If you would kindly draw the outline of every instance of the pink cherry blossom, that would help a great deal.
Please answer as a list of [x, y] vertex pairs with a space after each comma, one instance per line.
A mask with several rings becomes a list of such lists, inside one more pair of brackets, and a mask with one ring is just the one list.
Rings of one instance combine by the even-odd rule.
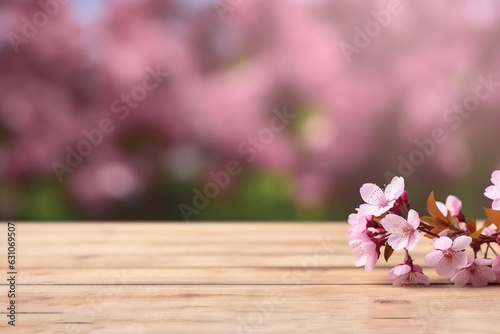
[[448, 237], [442, 237], [435, 239], [434, 244], [435, 250], [428, 253], [425, 257], [426, 264], [432, 267], [436, 267], [436, 272], [443, 277], [450, 277], [454, 275], [457, 269], [464, 268], [467, 264], [467, 255], [463, 252], [468, 245], [472, 242], [472, 238], [468, 236], [460, 236], [453, 240]]
[[356, 232], [351, 234], [351, 239], [349, 243], [352, 252], [356, 259], [355, 266], [358, 267], [365, 266], [365, 271], [372, 271], [380, 255], [380, 246], [371, 238], [367, 235], [363, 233], [358, 233]]
[[388, 239], [388, 244], [395, 250], [399, 250], [405, 248], [409, 250], [414, 249], [420, 237], [420, 233], [417, 229], [420, 224], [420, 218], [418, 214], [415, 210], [410, 210], [408, 214], [408, 220], [406, 220], [400, 216], [392, 214], [389, 214], [385, 217], [380, 222], [387, 232], [391, 233]]
[[493, 224], [488, 225], [490, 226], [485, 227], [483, 231], [481, 233], [482, 235], [490, 237], [494, 235], [494, 234], [498, 232], [498, 228]]
[[497, 279], [497, 282], [500, 283], [500, 255], [499, 257], [498, 255], [492, 264], [492, 269], [493, 269]]
[[491, 177], [491, 181], [493, 185], [486, 188], [484, 195], [488, 198], [493, 200], [492, 207], [495, 210], [500, 210], [500, 170], [497, 170], [492, 173]]
[[443, 215], [446, 216], [449, 214], [454, 217], [457, 217], [460, 221], [464, 221], [466, 219], [465, 218], [462, 212], [462, 204], [461, 200], [456, 197], [457, 196], [449, 195], [447, 198], [445, 203], [440, 202], [436, 201], [438, 208]]
[[413, 269], [409, 264], [403, 264], [395, 266], [389, 273], [388, 277], [393, 280], [393, 285], [395, 286], [414, 285], [418, 286], [418, 284], [429, 285], [430, 281], [429, 277], [424, 274], [421, 267], [417, 265], [413, 265]]
[[367, 203], [360, 206], [358, 210], [359, 213], [367, 215], [379, 216], [390, 210], [394, 205], [396, 201], [404, 192], [404, 179], [401, 177], [394, 177], [389, 185], [387, 185], [384, 191], [374, 183], [366, 183], [361, 187], [360, 192], [362, 199]]
[[467, 256], [467, 263], [465, 267], [459, 270], [451, 277], [451, 281], [455, 283], [455, 286], [461, 287], [465, 285], [470, 282], [474, 286], [480, 287], [488, 285], [489, 282], [493, 282], [497, 279], [494, 271], [490, 266], [492, 262], [492, 259], [478, 258], [474, 259], [472, 255]]
[[402, 211], [403, 212], [408, 212], [410, 208], [409, 200], [407, 191], [405, 189], [402, 194], [396, 201], [394, 205], [388, 212], [389, 213], [400, 215]]
[[492, 269], [497, 272], [500, 272], [500, 256], [497, 256], [493, 263], [492, 264]]
[[351, 226], [348, 231], [347, 234], [349, 236], [354, 232], [361, 233], [365, 231], [367, 227], [367, 222], [372, 219], [372, 216], [369, 216], [356, 213], [352, 213], [354, 214], [349, 215], [348, 222]]

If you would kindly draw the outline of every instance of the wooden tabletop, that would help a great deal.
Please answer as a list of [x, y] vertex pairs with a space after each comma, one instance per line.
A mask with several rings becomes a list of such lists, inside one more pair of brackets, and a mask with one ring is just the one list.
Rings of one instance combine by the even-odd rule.
[[[0, 274], [2, 279], [0, 332], [37, 333], [349, 333], [401, 333], [406, 330], [415, 333], [492, 333], [500, 329], [500, 318], [495, 315], [499, 302], [498, 286], [454, 289], [445, 279], [438, 278], [431, 268], [423, 267], [433, 283], [430, 287], [395, 288], [385, 276], [392, 265], [401, 262], [403, 254], [395, 254], [388, 265], [381, 259], [373, 272], [354, 267], [346, 236], [347, 224], [288, 223], [181, 224], [119, 223], [17, 223], [17, 264], [16, 328], [7, 325], [8, 290], [7, 275], [7, 225], [0, 232]], [[422, 266], [423, 256], [431, 247], [431, 240], [424, 240], [413, 253]]]

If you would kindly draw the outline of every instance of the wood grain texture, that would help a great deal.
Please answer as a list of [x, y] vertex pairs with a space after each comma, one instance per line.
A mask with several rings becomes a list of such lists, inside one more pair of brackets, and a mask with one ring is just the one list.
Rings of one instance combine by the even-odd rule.
[[[82, 223], [57, 224], [37, 223], [18, 223], [18, 313], [16, 329], [7, 326], [6, 317], [0, 323], [0, 332], [39, 333], [344, 333], [400, 333], [411, 329], [415, 333], [495, 333], [500, 326], [500, 319], [493, 314], [498, 302], [497, 287], [454, 289], [446, 279], [438, 278], [432, 269], [424, 268], [434, 284], [430, 287], [394, 288], [386, 277], [389, 267], [402, 261], [403, 253], [396, 253], [389, 263], [380, 260], [376, 269], [369, 273], [354, 267], [346, 236], [347, 224], [287, 223], [202, 224]], [[0, 274], [2, 278], [0, 298], [0, 314], [6, 315], [7, 295], [6, 223], [0, 232]], [[422, 264], [424, 255], [431, 247], [431, 241], [422, 239], [414, 253], [417, 263]], [[479, 300], [485, 307], [477, 309]]]

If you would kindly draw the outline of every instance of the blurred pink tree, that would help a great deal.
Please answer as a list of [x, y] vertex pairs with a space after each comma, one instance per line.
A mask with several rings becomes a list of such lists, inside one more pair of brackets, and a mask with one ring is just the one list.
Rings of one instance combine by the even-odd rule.
[[[442, 128], [448, 139], [436, 147], [415, 170], [414, 186], [426, 192], [432, 180], [444, 183], [480, 173], [499, 161], [496, 157], [481, 155], [478, 150], [496, 151], [499, 93], [497, 89], [455, 130], [445, 118], [448, 110], [474, 93], [480, 76], [500, 81], [498, 45], [500, 3], [490, 0], [478, 2], [457, 1], [451, 6], [443, 2], [401, 1], [398, 13], [385, 18], [384, 25], [376, 20], [388, 10], [388, 1], [305, 1], [277, 0], [232, 2], [216, 1], [97, 1], [100, 12], [82, 13], [82, 1], [66, 4], [48, 0], [41, 3], [54, 5], [50, 12], [37, 1], [0, 1], [0, 200], [0, 214], [5, 217], [58, 219], [81, 218], [180, 219], [178, 204], [191, 201], [193, 186], [202, 189], [212, 171], [222, 170], [228, 161], [237, 160], [244, 170], [199, 218], [247, 219], [244, 211], [223, 215], [237, 200], [244, 201], [233, 207], [265, 208], [259, 217], [273, 219], [342, 218], [349, 210], [330, 205], [331, 201], [347, 206], [358, 201], [356, 190], [367, 178], [385, 182], [387, 172], [398, 174], [398, 168], [419, 146], [414, 142], [430, 138], [434, 129]], [[87, 137], [82, 132], [97, 129], [104, 118], [112, 121], [113, 129], [76, 167], [65, 173], [61, 185], [54, 170], [54, 162], [65, 163], [68, 153]], [[251, 161], [237, 148], [268, 125], [275, 109], [285, 109], [296, 116], [290, 126], [280, 132]], [[139, 101], [126, 103], [149, 74], [146, 68], [168, 72], [168, 77]], [[344, 43], [355, 45], [357, 31], [365, 32], [370, 42], [347, 60], [340, 46]], [[379, 25], [379, 32], [368, 36], [366, 28], [372, 21]], [[266, 198], [266, 184], [282, 195]], [[316, 208], [320, 214], [309, 216], [300, 208]], [[216, 6], [222, 4], [228, 6], [223, 13]], [[24, 35], [32, 24], [32, 37]], [[44, 12], [49, 20], [42, 24]]]

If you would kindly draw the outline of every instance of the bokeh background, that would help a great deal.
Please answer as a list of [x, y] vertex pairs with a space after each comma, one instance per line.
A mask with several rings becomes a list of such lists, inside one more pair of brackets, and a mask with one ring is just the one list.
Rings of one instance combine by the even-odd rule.
[[[358, 190], [362, 182], [386, 183], [387, 174], [399, 174], [401, 159], [418, 158], [416, 140], [426, 141], [437, 127], [443, 130], [447, 139], [405, 176], [412, 206], [422, 211], [428, 193], [434, 188], [442, 201], [450, 192], [464, 199], [465, 214], [483, 216], [480, 209], [491, 204], [483, 195], [492, 170], [500, 167], [500, 89], [496, 89], [467, 117], [450, 121], [449, 109], [473, 95], [481, 77], [500, 82], [500, 2], [495, 0], [401, 1], [397, 11], [378, 28], [372, 24], [368, 44], [347, 57], [341, 49], [355, 45], [356, 35], [376, 20], [373, 12], [388, 11], [390, 1], [224, 0], [59, 0], [0, 0], [0, 218], [20, 220], [77, 220], [81, 219], [160, 220], [183, 220], [180, 204], [190, 208], [189, 220], [343, 220], [360, 202]], [[71, 172], [64, 172], [61, 181], [54, 169], [55, 163], [65, 164], [68, 148], [76, 150], [88, 131], [99, 128], [103, 119], [109, 119], [114, 127]], [[135, 90], [137, 96], [149, 69], [168, 72], [168, 77], [129, 110], [117, 112], [114, 103]], [[241, 168], [215, 197], [205, 200], [196, 195], [196, 189], [203, 193], [213, 174], [221, 171], [234, 159]], [[277, 111], [285, 111], [295, 116], [285, 128], [269, 137], [269, 123]], [[249, 137], [267, 134], [266, 145], [254, 144], [255, 155], [243, 154], [240, 145], [252, 146]]]

